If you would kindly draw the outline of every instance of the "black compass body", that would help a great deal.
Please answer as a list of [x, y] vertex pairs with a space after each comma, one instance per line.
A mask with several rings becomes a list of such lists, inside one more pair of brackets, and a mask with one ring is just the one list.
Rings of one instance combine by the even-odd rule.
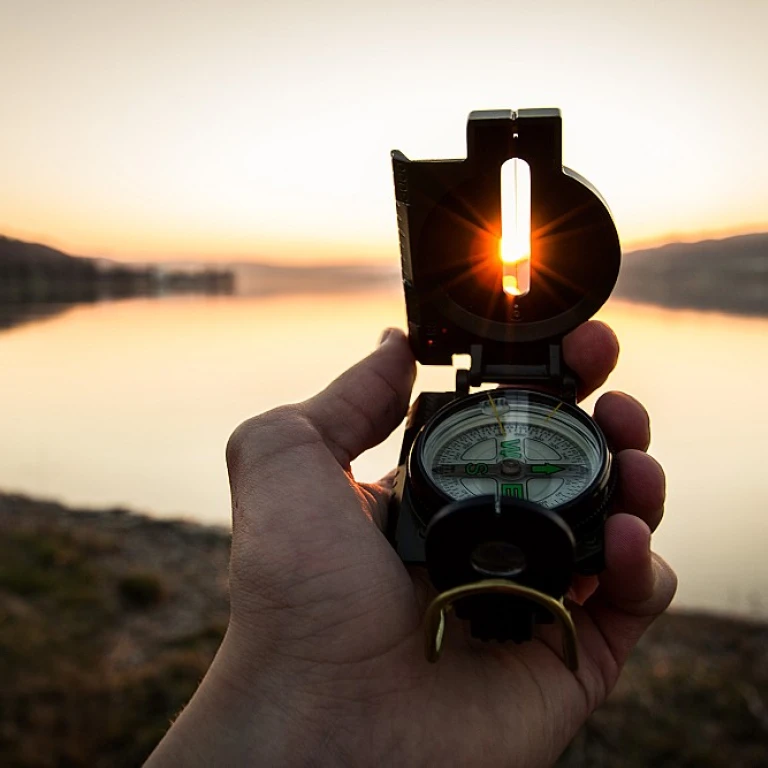
[[[457, 371], [456, 391], [421, 393], [409, 412], [387, 535], [405, 563], [425, 566], [438, 592], [489, 579], [505, 580], [560, 600], [576, 574], [596, 574], [604, 568], [603, 532], [616, 480], [615, 464], [599, 426], [576, 405], [577, 381], [562, 359], [562, 337], [593, 315], [609, 296], [618, 275], [621, 248], [609, 210], [597, 192], [579, 176], [561, 165], [561, 118], [558, 110], [472, 112], [468, 125], [468, 157], [464, 160], [413, 162], [395, 150], [393, 160], [409, 338], [416, 357], [423, 364], [451, 364], [454, 354], [470, 354], [470, 369]], [[485, 639], [524, 641], [530, 639], [535, 623], [551, 621], [546, 610], [520, 597], [492, 594], [461, 598], [456, 604], [457, 615], [470, 621], [473, 635]], [[530, 223], [528, 247], [510, 260], [503, 257], [500, 243], [511, 236], [502, 206], [503, 166], [510, 160], [523, 161], [529, 173]], [[526, 283], [518, 290], [521, 273]]]

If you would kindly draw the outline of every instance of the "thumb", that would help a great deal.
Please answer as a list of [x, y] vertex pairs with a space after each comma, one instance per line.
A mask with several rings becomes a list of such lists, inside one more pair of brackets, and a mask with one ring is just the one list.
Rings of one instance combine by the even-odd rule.
[[415, 378], [415, 361], [403, 331], [391, 328], [385, 330], [381, 337], [378, 348], [366, 358], [341, 375], [319, 394], [302, 404], [301, 408], [341, 465], [348, 469], [351, 461], [364, 451], [380, 443], [395, 429], [405, 416]]

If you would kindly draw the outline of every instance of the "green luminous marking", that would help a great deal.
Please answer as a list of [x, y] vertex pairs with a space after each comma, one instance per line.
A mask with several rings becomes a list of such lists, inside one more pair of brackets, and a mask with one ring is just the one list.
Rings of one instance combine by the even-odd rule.
[[562, 471], [563, 471], [563, 467], [555, 465], [548, 463], [544, 463], [546, 464], [534, 465], [531, 468], [532, 473], [549, 475]]
[[488, 473], [488, 465], [484, 463], [471, 463], [466, 465], [466, 471], [468, 475], [484, 475]]
[[507, 483], [501, 485], [501, 492], [502, 496], [507, 496], [515, 498], [524, 498], [524, 493], [523, 484], [519, 483]]
[[505, 458], [519, 459], [522, 458], [522, 452], [520, 444], [520, 439], [513, 439], [515, 440], [501, 441], [501, 455]]

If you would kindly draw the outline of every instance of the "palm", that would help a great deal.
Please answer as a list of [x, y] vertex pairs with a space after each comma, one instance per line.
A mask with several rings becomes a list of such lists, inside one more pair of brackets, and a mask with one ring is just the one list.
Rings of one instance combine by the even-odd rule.
[[[376, 524], [390, 497], [387, 487], [357, 484], [324, 444], [293, 426], [289, 432], [299, 436], [296, 443], [271, 456], [265, 474], [275, 466], [302, 465], [306, 470], [283, 491], [280, 529], [270, 530], [271, 553], [265, 560], [276, 568], [270, 575], [280, 584], [281, 604], [301, 610], [302, 620], [293, 624], [294, 636], [283, 634], [281, 652], [287, 659], [300, 658], [316, 669], [321, 665], [329, 689], [337, 690], [353, 680], [359, 697], [377, 701], [382, 720], [410, 744], [409, 755], [415, 759], [413, 743], [417, 743], [424, 760], [452, 757], [459, 765], [472, 760], [458, 760], [467, 730], [492, 732], [500, 756], [547, 719], [544, 715], [553, 708], [562, 708], [576, 724], [584, 718], [612, 685], [616, 668], [607, 646], [596, 632], [582, 632], [582, 668], [577, 677], [567, 670], [559, 656], [557, 631], [546, 633], [546, 638], [516, 646], [484, 645], [468, 639], [465, 625], [451, 621], [442, 661], [430, 666], [424, 660], [423, 610], [431, 592], [423, 573], [407, 571]], [[574, 619], [582, 625], [589, 621], [586, 612], [577, 606]], [[566, 744], [543, 741], [556, 755]], [[510, 707], [520, 709], [510, 730]], [[261, 580], [271, 570], [262, 559]], [[482, 645], [482, 654], [471, 650]]]

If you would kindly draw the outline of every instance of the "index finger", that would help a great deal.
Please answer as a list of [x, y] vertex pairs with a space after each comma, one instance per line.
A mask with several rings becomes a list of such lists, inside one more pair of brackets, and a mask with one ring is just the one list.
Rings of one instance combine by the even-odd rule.
[[619, 353], [619, 344], [616, 336], [609, 326], [599, 320], [589, 320], [563, 338], [563, 353], [566, 365], [578, 376], [578, 400], [586, 397], [603, 384], [616, 365]]

